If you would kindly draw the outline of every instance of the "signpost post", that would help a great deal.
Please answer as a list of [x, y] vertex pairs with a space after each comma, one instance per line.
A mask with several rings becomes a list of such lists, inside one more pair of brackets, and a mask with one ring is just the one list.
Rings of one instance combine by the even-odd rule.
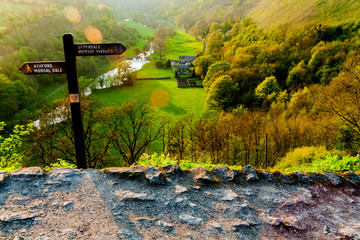
[[110, 55], [121, 55], [126, 51], [126, 47], [120, 43], [83, 44], [74, 44], [73, 35], [69, 33], [63, 35], [63, 40], [65, 61], [39, 62], [26, 62], [19, 68], [23, 73], [31, 75], [34, 74], [58, 74], [67, 73], [68, 88], [69, 92], [70, 105], [72, 117], [74, 136], [77, 165], [78, 168], [87, 168], [86, 163], [86, 156], [84, 136], [83, 125], [81, 111], [79, 87], [76, 64], [76, 56], [87, 56]]

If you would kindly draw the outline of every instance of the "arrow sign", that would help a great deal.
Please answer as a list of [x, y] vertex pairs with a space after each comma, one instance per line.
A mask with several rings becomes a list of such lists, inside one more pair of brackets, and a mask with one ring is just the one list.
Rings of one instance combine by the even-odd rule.
[[126, 47], [120, 43], [104, 43], [100, 44], [74, 44], [75, 51], [75, 55], [78, 56], [87, 56], [106, 55], [119, 55], [123, 54], [126, 50]]
[[51, 62], [27, 62], [23, 63], [21, 67], [19, 68], [23, 73], [31, 75], [34, 74], [57, 74], [66, 73], [65, 61], [53, 61]]

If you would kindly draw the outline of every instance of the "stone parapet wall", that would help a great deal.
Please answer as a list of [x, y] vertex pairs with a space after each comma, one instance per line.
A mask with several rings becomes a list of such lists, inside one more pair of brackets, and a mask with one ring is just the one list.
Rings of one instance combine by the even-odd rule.
[[17, 170], [10, 173], [0, 172], [0, 239], [360, 239], [360, 176], [353, 173], [308, 173], [298, 172], [290, 174], [257, 170], [248, 165], [239, 170], [234, 170], [223, 166], [215, 167], [210, 171], [200, 167], [186, 171], [175, 165], [168, 165], [161, 168], [150, 166], [136, 166], [120, 168], [109, 168], [101, 170], [90, 169], [82, 170], [67, 168], [45, 171], [38, 167]]

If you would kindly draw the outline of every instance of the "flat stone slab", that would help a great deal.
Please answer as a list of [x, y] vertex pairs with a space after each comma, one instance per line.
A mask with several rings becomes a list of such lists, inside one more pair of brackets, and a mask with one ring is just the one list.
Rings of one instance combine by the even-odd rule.
[[184, 214], [183, 214], [179, 216], [180, 221], [183, 223], [189, 224], [192, 225], [203, 225], [204, 223], [203, 219], [202, 218], [198, 218], [190, 215]]
[[44, 175], [44, 171], [39, 167], [31, 167], [29, 168], [19, 169], [14, 171], [10, 174], [13, 179], [29, 179], [34, 178], [41, 177]]

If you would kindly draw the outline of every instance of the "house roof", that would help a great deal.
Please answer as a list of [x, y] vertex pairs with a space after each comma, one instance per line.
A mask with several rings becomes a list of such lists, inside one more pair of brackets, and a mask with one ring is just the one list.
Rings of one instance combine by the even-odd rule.
[[174, 69], [188, 69], [189, 67], [189, 66], [185, 64], [181, 64], [179, 65], [174, 65]]
[[179, 56], [179, 60], [195, 60], [196, 58], [196, 56]]

